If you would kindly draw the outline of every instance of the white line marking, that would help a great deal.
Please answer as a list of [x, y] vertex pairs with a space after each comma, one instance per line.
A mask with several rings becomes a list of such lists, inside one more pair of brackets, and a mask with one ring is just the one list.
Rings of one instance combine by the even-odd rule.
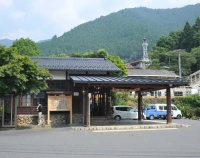
[[95, 130], [91, 132], [125, 132], [138, 131], [147, 131], [160, 130], [174, 130], [179, 128], [160, 128], [158, 129], [138, 129], [124, 130]]

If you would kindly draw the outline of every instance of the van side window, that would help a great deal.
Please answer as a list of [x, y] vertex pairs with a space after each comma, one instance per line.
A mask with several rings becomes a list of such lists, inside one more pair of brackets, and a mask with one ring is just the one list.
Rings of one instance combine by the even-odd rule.
[[151, 106], [150, 109], [155, 109], [155, 106]]
[[159, 110], [163, 110], [163, 106], [159, 106]]
[[167, 110], [167, 106], [164, 106], [164, 110]]
[[172, 106], [171, 108], [172, 110], [176, 110], [178, 109], [174, 106]]

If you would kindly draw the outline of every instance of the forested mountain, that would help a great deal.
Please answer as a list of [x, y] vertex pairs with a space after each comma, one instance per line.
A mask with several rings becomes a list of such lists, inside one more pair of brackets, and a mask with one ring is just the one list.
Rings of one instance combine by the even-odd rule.
[[115, 13], [111, 13], [110, 15], [100, 17], [93, 21], [88, 22], [80, 25], [65, 33], [60, 37], [55, 36], [49, 41], [45, 42], [37, 43], [41, 50], [41, 56], [49, 56], [53, 54], [57, 54], [64, 53], [70, 54], [74, 52], [85, 52], [96, 51], [99, 49], [103, 48], [111, 54], [114, 55], [119, 55], [123, 59], [129, 59], [131, 55], [134, 58], [140, 58], [142, 54], [142, 42], [144, 37], [148, 39], [149, 46], [148, 49], [155, 45], [160, 37], [164, 35], [164, 36], [169, 34], [169, 32], [174, 31], [182, 30], [184, 26], [187, 21], [192, 25], [200, 14], [200, 3], [195, 5], [190, 5], [182, 8], [166, 9], [157, 9], [139, 8], [125, 9]]
[[8, 47], [11, 46], [14, 41], [13, 40], [5, 39], [0, 39], [0, 45], [4, 45]]

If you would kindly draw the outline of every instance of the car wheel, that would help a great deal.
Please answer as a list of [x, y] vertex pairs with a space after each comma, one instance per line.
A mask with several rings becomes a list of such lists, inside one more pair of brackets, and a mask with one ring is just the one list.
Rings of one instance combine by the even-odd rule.
[[121, 117], [119, 116], [115, 116], [115, 119], [118, 121], [122, 120], [121, 119]]
[[181, 115], [177, 115], [177, 119], [181, 119]]
[[154, 120], [154, 115], [151, 115], [150, 118], [150, 120]]

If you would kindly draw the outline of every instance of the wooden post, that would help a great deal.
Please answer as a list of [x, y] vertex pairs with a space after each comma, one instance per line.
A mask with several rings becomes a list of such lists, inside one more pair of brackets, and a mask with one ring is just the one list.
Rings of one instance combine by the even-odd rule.
[[166, 92], [167, 90], [167, 124], [173, 123], [172, 122], [171, 109], [171, 94], [170, 87], [167, 87]]
[[110, 95], [110, 90], [108, 87], [106, 90], [106, 115], [107, 117], [110, 116], [111, 112], [110, 114], [111, 102], [111, 95], [110, 97], [111, 93]]
[[141, 116], [142, 112], [142, 96], [141, 92], [138, 92], [138, 121], [141, 121], [142, 119], [142, 114]]
[[86, 92], [84, 85], [82, 88], [82, 94], [83, 108], [83, 117], [84, 119], [83, 120], [84, 126], [87, 126], [87, 111], [86, 98], [86, 94], [85, 96]]

